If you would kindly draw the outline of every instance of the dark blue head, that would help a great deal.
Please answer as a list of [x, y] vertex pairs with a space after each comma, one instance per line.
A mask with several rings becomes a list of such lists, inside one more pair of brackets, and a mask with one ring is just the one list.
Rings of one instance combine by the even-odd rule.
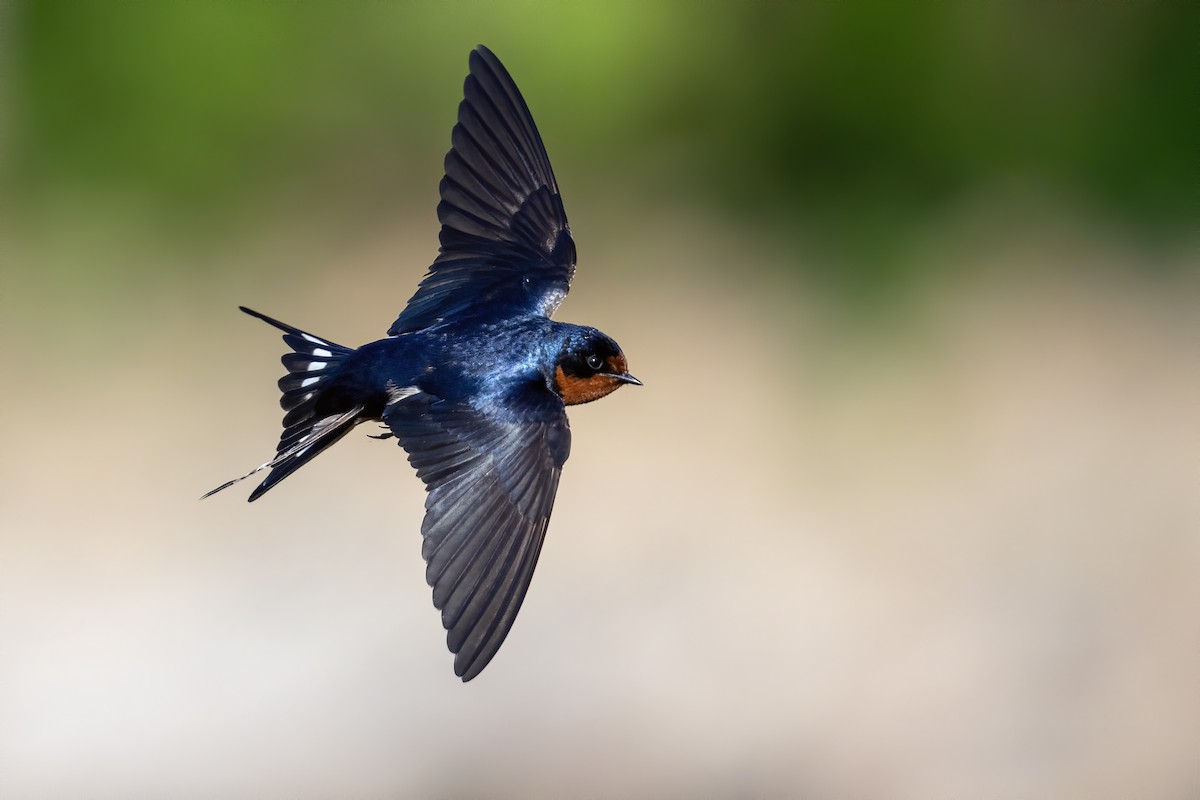
[[642, 385], [640, 381], [628, 373], [626, 357], [615, 341], [605, 334], [593, 328], [573, 326], [564, 342], [556, 363], [553, 388], [567, 405], [586, 403], [608, 395], [624, 384]]

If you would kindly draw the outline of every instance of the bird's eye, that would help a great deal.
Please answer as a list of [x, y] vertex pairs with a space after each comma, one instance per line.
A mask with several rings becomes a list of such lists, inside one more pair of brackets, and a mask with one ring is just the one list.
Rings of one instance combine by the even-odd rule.
[[589, 368], [598, 372], [603, 365], [603, 360], [598, 354], [592, 354], [586, 357], [586, 363]]

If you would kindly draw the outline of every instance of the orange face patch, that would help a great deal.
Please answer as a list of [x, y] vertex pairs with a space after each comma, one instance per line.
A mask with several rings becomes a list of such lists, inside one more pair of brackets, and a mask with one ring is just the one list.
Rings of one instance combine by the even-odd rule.
[[626, 359], [623, 354], [616, 354], [606, 358], [607, 371], [616, 374], [622, 374], [626, 373], [628, 368]]
[[581, 378], [568, 376], [559, 365], [555, 374], [555, 381], [556, 389], [566, 405], [572, 405], [590, 402], [610, 394], [623, 383], [607, 374], [597, 374], [587, 378]]

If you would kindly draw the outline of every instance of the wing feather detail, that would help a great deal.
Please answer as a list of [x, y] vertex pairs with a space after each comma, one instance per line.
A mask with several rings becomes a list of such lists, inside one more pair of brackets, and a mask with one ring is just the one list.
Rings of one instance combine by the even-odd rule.
[[433, 590], [434, 606], [441, 611], [449, 648], [455, 655], [455, 672], [466, 681], [476, 676], [492, 659], [507, 636], [525, 596], [543, 544], [563, 464], [569, 454], [570, 434], [562, 402], [549, 394], [540, 408], [508, 419], [486, 414], [466, 405], [450, 403], [427, 393], [418, 393], [390, 405], [383, 416], [427, 487], [422, 553], [427, 563], [426, 577]]
[[568, 291], [574, 273], [576, 253], [558, 187], [543, 142], [522, 95], [500, 61], [482, 45], [471, 53], [469, 69], [439, 192], [440, 252], [418, 289], [388, 333], [393, 336], [423, 329], [450, 319], [507, 318], [552, 314]]

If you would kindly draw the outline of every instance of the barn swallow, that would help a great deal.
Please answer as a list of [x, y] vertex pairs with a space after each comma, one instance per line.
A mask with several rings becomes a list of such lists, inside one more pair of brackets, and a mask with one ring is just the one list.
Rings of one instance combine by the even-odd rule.
[[270, 470], [248, 499], [254, 501], [365, 421], [381, 422], [386, 431], [376, 438], [396, 438], [426, 488], [422, 551], [435, 607], [440, 610], [457, 676], [468, 682], [485, 668], [505, 640], [526, 594], [545, 537], [561, 472], [570, 452], [571, 436], [565, 406], [598, 400], [626, 384], [642, 385], [628, 370], [626, 357], [614, 340], [595, 328], [550, 321], [571, 283], [577, 258], [560, 193], [537, 127], [517, 86], [495, 55], [482, 45], [474, 49], [440, 188], [440, 253], [385, 337], [353, 350], [241, 306], [242, 311], [280, 329], [291, 351], [281, 359], [288, 372], [279, 382], [284, 428], [273, 459], [208, 493], [205, 498], [261, 471]]

